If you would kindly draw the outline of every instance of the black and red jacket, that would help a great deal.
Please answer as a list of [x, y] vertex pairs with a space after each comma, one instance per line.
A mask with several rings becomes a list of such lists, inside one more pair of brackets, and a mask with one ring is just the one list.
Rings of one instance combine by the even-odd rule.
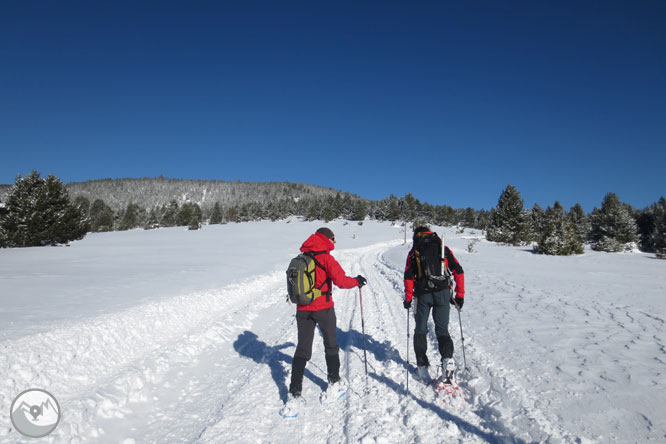
[[[320, 288], [323, 293], [332, 293], [332, 288], [331, 282], [340, 288], [349, 289], [358, 286], [358, 282], [356, 278], [348, 277], [337, 261], [330, 253], [334, 248], [334, 243], [323, 234], [319, 233], [314, 233], [301, 245], [300, 252], [322, 252], [314, 257], [322, 265], [322, 269], [317, 265], [315, 274], [316, 276], [315, 284], [316, 288]], [[317, 311], [326, 309], [334, 306], [332, 295], [327, 296], [323, 295], [316, 299], [311, 304], [305, 305], [297, 304], [297, 310], [302, 311]]]
[[[464, 273], [463, 269], [449, 248], [444, 245], [444, 253], [443, 266], [450, 271], [453, 276], [455, 283], [455, 292], [457, 298], [464, 298]], [[414, 264], [414, 248], [412, 247], [408, 254], [404, 277], [404, 281], [405, 301], [412, 301], [414, 296], [420, 296], [418, 288], [415, 295], [415, 286], [416, 272]]]

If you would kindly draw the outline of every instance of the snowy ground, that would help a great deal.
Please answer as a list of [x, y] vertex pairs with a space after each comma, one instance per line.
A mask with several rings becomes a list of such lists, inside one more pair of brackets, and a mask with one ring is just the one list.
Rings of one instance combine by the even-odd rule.
[[[666, 263], [644, 254], [608, 254], [591, 252], [575, 257], [549, 257], [532, 254], [528, 249], [500, 246], [480, 240], [470, 254], [466, 247], [475, 234], [440, 228], [465, 270], [468, 294], [462, 315], [469, 371], [459, 374], [467, 402], [460, 408], [451, 408], [435, 398], [433, 390], [410, 379], [408, 392], [406, 368], [414, 365], [413, 352], [407, 353], [407, 315], [402, 306], [402, 273], [407, 249], [400, 228], [369, 221], [362, 225], [331, 222], [338, 243], [333, 253], [350, 275], [363, 274], [369, 282], [362, 292], [369, 376], [364, 373], [362, 328], [358, 289], [335, 291], [342, 373], [351, 383], [351, 393], [333, 406], [322, 406], [317, 399], [326, 385], [323, 345], [317, 336], [304, 383], [307, 411], [295, 421], [281, 418], [277, 413], [286, 397], [290, 365], [296, 342], [295, 307], [285, 303], [285, 267], [304, 239], [322, 224], [292, 221], [209, 226], [198, 232], [176, 229], [95, 234], [69, 247], [0, 250], [0, 443], [24, 442], [8, 420], [12, 399], [27, 388], [45, 388], [59, 400], [63, 418], [55, 431], [41, 442], [176, 443], [342, 442], [387, 443], [505, 443], [617, 443], [666, 441], [666, 351], [663, 332], [666, 315]], [[454, 315], [450, 326], [460, 367], [462, 363], [458, 318]], [[436, 358], [435, 336], [430, 338], [430, 357]]]

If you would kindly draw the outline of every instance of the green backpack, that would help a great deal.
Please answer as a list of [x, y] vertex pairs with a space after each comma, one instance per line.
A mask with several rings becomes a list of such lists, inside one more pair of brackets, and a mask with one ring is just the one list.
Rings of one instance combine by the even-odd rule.
[[310, 304], [322, 295], [326, 295], [328, 301], [331, 293], [320, 291], [327, 282], [330, 290], [330, 279], [325, 280], [320, 287], [316, 287], [316, 266], [325, 271], [324, 267], [316, 260], [315, 256], [326, 252], [305, 252], [292, 259], [286, 272], [287, 276], [287, 283], [288, 299], [293, 303], [304, 305]]

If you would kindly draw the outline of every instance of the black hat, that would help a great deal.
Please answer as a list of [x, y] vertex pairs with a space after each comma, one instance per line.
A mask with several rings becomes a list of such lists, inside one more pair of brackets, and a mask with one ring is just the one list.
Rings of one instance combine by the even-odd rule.
[[325, 234], [324, 235], [329, 239], [333, 239], [334, 237], [334, 233], [329, 228], [323, 227], [319, 229], [318, 228], [317, 233]]

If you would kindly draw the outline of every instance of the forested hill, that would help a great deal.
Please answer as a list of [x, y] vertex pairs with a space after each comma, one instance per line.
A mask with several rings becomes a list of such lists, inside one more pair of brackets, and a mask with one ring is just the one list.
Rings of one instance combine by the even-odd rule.
[[[319, 186], [287, 182], [254, 182], [171, 179], [161, 177], [137, 179], [133, 178], [107, 179], [70, 183], [65, 186], [71, 198], [84, 197], [91, 202], [100, 198], [115, 211], [123, 209], [129, 202], [148, 209], [167, 205], [174, 199], [180, 204], [187, 202], [197, 204], [203, 208], [211, 207], [217, 202], [224, 206], [237, 205], [248, 203], [264, 203], [286, 199], [298, 200], [311, 197], [334, 197], [339, 194], [343, 197], [348, 196], [355, 200], [360, 197], [344, 192]], [[0, 200], [9, 191], [10, 185], [0, 185]]]

